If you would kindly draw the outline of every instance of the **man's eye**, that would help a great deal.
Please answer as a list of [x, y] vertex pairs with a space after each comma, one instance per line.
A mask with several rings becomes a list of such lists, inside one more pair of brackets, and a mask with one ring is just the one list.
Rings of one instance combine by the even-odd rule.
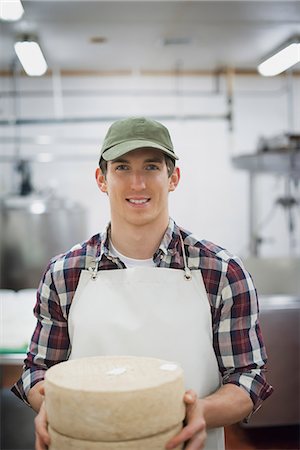
[[159, 170], [159, 167], [158, 166], [153, 164], [150, 164], [146, 166], [146, 170]]
[[122, 164], [117, 166], [116, 165], [116, 170], [121, 170], [119, 171], [127, 170], [130, 168], [126, 165]]

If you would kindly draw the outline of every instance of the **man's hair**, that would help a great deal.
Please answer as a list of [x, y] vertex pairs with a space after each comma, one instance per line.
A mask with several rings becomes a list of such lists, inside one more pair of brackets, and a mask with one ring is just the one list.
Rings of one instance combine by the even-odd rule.
[[[173, 174], [175, 166], [175, 160], [168, 156], [169, 155], [164, 154], [164, 158], [166, 163], [167, 168], [168, 176], [169, 177]], [[106, 176], [107, 170], [107, 161], [102, 158], [100, 158], [99, 162], [99, 166], [104, 176]]]

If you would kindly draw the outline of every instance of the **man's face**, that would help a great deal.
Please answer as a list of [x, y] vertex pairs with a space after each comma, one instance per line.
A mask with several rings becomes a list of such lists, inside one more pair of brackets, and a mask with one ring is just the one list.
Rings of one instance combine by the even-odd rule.
[[168, 177], [167, 167], [163, 153], [157, 150], [144, 148], [132, 151], [124, 155], [118, 159], [107, 163], [107, 173], [105, 178], [100, 169], [97, 169], [96, 174], [97, 183], [102, 192], [108, 193], [110, 203], [112, 220], [120, 223], [125, 222], [134, 225], [139, 225], [154, 224], [159, 221], [168, 219], [168, 193], [176, 188], [180, 176], [178, 167], [175, 169], [171, 177]]

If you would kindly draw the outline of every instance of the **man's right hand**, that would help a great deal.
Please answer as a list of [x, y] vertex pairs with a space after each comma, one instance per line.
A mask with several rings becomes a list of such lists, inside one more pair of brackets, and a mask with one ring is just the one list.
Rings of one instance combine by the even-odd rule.
[[45, 403], [43, 402], [37, 415], [34, 421], [35, 425], [35, 436], [36, 434], [35, 450], [46, 450], [48, 447], [50, 443], [50, 437], [48, 433], [47, 426], [48, 426], [46, 410], [45, 405]]
[[45, 396], [44, 387], [44, 381], [39, 381], [34, 387], [29, 390], [27, 397], [29, 402], [34, 410], [38, 413], [34, 421], [35, 425], [35, 436], [36, 434], [35, 450], [46, 450], [50, 443], [50, 437], [47, 430], [48, 424], [46, 410], [44, 400], [44, 394]]

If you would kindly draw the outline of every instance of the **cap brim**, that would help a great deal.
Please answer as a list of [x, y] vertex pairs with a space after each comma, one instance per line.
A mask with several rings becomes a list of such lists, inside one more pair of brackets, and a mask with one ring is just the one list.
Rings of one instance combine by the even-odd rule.
[[179, 159], [174, 152], [152, 141], [144, 140], [132, 140], [128, 142], [123, 142], [112, 147], [104, 151], [101, 155], [102, 158], [107, 161], [111, 161], [116, 159], [131, 151], [144, 148], [151, 148], [159, 150], [171, 157], [173, 159], [177, 160]]

